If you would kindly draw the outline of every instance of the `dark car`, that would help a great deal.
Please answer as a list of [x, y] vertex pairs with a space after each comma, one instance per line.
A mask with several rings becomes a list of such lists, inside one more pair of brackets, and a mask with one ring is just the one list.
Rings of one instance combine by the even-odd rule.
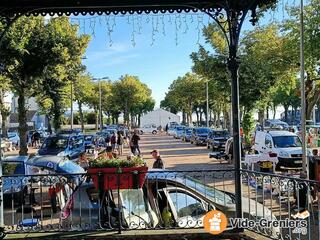
[[202, 145], [206, 145], [207, 138], [209, 133], [210, 133], [211, 129], [210, 128], [200, 127], [199, 128], [195, 128], [192, 130], [192, 134], [190, 140], [191, 144]]
[[225, 148], [226, 141], [230, 138], [228, 131], [224, 130], [212, 130], [209, 134], [207, 140], [207, 147], [208, 149], [212, 148], [212, 150], [220, 150]]
[[[24, 202], [25, 198], [28, 193], [28, 179], [25, 175], [31, 174], [26, 164], [27, 160], [28, 160], [28, 156], [10, 156], [3, 159], [2, 164], [2, 172], [5, 177], [3, 179], [3, 194], [5, 203], [10, 203], [13, 199], [14, 203], [21, 204]], [[13, 175], [19, 175], [14, 177], [8, 177]]]
[[66, 157], [69, 159], [76, 159], [80, 157], [85, 151], [85, 147], [84, 136], [82, 135], [66, 135], [62, 134], [62, 135], [58, 134], [60, 135], [53, 136], [46, 138], [44, 142], [38, 152], [38, 155], [42, 155], [40, 156], [46, 155], [61, 156]]

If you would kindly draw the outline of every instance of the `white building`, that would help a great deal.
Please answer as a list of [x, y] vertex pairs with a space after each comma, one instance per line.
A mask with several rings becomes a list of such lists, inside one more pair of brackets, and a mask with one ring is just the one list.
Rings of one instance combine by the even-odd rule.
[[151, 124], [155, 124], [157, 127], [161, 125], [163, 128], [168, 124], [171, 122], [175, 122], [180, 123], [180, 116], [177, 115], [163, 109], [159, 108], [142, 116], [140, 121], [141, 126], [143, 126]]

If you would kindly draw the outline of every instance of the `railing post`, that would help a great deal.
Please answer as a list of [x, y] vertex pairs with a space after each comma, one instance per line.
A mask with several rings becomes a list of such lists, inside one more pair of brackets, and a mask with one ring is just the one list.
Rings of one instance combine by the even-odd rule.
[[[238, 29], [239, 25], [236, 13], [230, 10], [229, 17], [229, 37], [230, 35], [229, 49], [228, 68], [230, 72], [231, 80], [231, 91], [232, 113], [232, 117], [233, 133], [232, 131], [233, 139], [233, 158], [235, 166], [235, 187], [236, 209], [236, 218], [242, 218], [242, 211], [241, 176], [240, 170], [241, 168], [241, 155], [240, 134], [239, 99], [239, 80], [238, 76], [239, 62], [237, 58], [237, 53], [239, 34]], [[242, 228], [237, 230], [242, 231]]]
[[1, 123], [0, 128], [0, 239], [1, 239], [5, 236], [4, 231], [4, 218], [3, 197], [3, 181], [2, 164], [2, 155], [1, 140], [2, 132]]

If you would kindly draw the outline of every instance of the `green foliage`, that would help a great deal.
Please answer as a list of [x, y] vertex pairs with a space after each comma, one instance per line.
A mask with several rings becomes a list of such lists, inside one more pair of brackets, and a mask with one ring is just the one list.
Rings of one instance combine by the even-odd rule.
[[145, 166], [145, 161], [141, 158], [137, 156], [133, 157], [130, 159], [124, 159], [114, 158], [110, 159], [101, 156], [94, 160], [91, 160], [90, 163], [90, 167], [95, 168], [115, 168], [134, 167], [140, 167]]
[[255, 123], [252, 112], [246, 112], [243, 117], [242, 126], [244, 134], [245, 141], [246, 145], [250, 146], [251, 144], [251, 134], [254, 129], [255, 125]]

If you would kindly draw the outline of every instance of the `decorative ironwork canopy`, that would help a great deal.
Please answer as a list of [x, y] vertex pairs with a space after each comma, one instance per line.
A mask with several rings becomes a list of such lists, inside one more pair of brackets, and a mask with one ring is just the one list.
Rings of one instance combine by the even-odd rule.
[[[1, 30], [0, 43], [6, 31], [10, 26], [19, 16], [26, 15], [59, 15], [92, 15], [96, 14], [100, 15], [105, 14], [120, 14], [165, 13], [199, 11], [206, 13], [216, 21], [224, 33], [228, 43], [229, 49], [228, 68], [230, 72], [231, 79], [232, 101], [233, 142], [233, 153], [236, 172], [235, 176], [236, 210], [238, 219], [242, 217], [241, 200], [241, 189], [240, 162], [241, 158], [240, 151], [240, 130], [239, 107], [239, 85], [238, 74], [239, 62], [237, 58], [237, 52], [241, 27], [246, 15], [251, 11], [251, 21], [253, 24], [256, 20], [256, 9], [261, 7], [265, 8], [273, 4], [278, 0], [180, 0], [139, 0], [135, 1], [131, 0], [0, 0], [0, 20], [5, 24], [6, 28]], [[1, 197], [0, 199], [0, 213], [1, 211]], [[1, 193], [1, 180], [0, 182], [0, 195]]]
[[3, 16], [10, 16], [18, 14], [26, 14], [31, 13], [36, 14], [56, 14], [60, 15], [81, 14], [111, 14], [109, 13], [118, 14], [149, 13], [180, 12], [184, 11], [187, 12], [200, 10], [206, 12], [213, 12], [217, 9], [231, 9], [237, 12], [246, 11], [249, 9], [254, 12], [256, 8], [274, 1], [275, 0], [203, 0], [141, 0], [137, 1], [121, 0], [2, 0], [0, 3], [0, 14]]

